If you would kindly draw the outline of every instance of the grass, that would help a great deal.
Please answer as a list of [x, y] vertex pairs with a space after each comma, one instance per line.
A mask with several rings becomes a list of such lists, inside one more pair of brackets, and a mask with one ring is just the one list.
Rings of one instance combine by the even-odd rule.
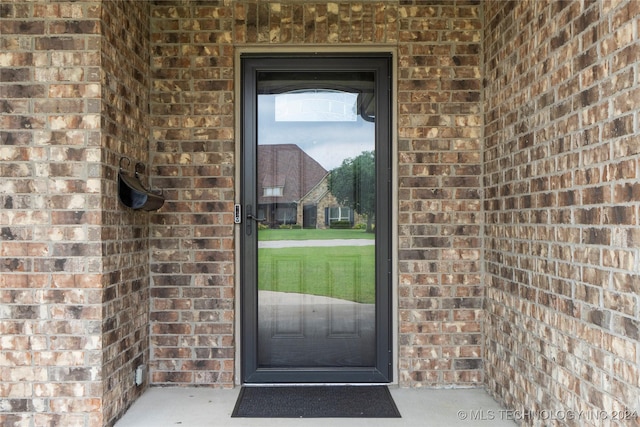
[[[281, 292], [292, 292], [337, 298], [362, 303], [375, 303], [375, 247], [371, 245], [362, 247], [349, 246], [331, 247], [317, 247], [266, 249], [259, 249], [259, 271], [258, 286], [260, 290], [267, 290]], [[294, 233], [307, 230], [274, 230]], [[344, 232], [349, 230], [324, 230]]]
[[367, 233], [362, 229], [275, 229], [261, 229], [258, 234], [259, 241], [292, 240], [316, 240], [339, 239], [375, 239], [374, 233]]

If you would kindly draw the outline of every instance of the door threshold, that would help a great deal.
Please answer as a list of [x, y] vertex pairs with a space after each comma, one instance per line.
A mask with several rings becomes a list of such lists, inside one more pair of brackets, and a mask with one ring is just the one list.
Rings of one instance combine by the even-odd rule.
[[239, 386], [244, 387], [281, 387], [285, 386], [290, 387], [298, 387], [321, 386], [385, 386], [392, 386], [395, 384], [389, 383], [246, 383]]

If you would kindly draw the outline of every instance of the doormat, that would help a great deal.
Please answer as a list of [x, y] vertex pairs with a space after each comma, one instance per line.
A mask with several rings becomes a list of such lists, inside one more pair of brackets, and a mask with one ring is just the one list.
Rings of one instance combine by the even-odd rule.
[[264, 418], [397, 418], [401, 416], [389, 391], [386, 386], [279, 386], [275, 387], [242, 387], [231, 417]]

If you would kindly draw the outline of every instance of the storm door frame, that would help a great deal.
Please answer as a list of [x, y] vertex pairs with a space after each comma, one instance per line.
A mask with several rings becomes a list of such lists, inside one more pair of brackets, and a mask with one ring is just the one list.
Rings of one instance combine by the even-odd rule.
[[[393, 55], [388, 52], [366, 52], [362, 53], [240, 53], [240, 60], [240, 171], [240, 207], [257, 206], [257, 179], [256, 175], [257, 143], [257, 75], [259, 71], [366, 71], [375, 73], [376, 113], [375, 145], [376, 155], [376, 312], [376, 361], [374, 366], [362, 368], [259, 368], [257, 361], [258, 304], [257, 291], [257, 227], [253, 220], [246, 217], [247, 212], [242, 211], [239, 227], [240, 315], [240, 380], [242, 384], [319, 383], [389, 383], [393, 381], [394, 369], [393, 305], [392, 218], [393, 211], [392, 184], [393, 139], [392, 134], [392, 87]], [[253, 233], [248, 233], [248, 229], [253, 228]]]

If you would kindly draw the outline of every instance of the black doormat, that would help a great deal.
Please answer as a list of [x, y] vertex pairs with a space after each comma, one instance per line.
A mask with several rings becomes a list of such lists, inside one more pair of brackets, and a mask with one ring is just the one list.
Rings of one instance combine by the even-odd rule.
[[268, 387], [242, 387], [231, 417], [266, 418], [397, 418], [401, 416], [386, 386], [286, 386]]

